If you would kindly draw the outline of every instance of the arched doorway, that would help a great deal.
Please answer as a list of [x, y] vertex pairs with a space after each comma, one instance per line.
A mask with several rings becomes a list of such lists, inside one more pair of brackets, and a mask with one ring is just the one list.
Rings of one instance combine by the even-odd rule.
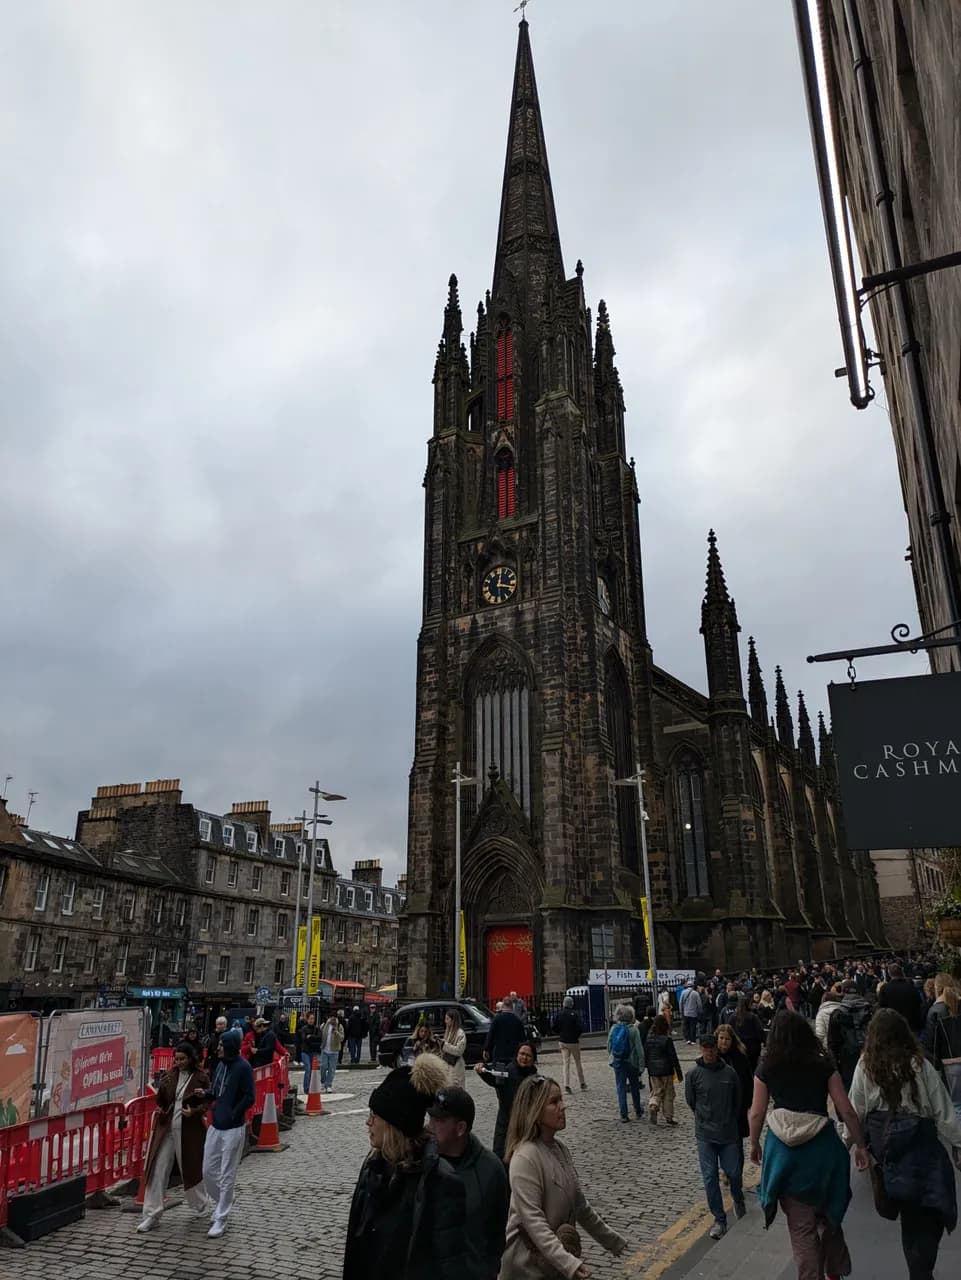
[[468, 964], [474, 975], [468, 984], [492, 1006], [512, 990], [528, 999], [538, 990], [533, 908], [539, 897], [541, 875], [530, 854], [507, 841], [486, 842], [473, 848], [465, 859], [464, 883], [468, 936]]

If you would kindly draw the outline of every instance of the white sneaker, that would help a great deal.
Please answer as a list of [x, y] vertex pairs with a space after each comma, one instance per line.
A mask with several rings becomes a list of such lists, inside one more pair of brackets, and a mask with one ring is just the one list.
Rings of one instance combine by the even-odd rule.
[[208, 1238], [219, 1238], [225, 1233], [225, 1222], [215, 1219], [212, 1224], [207, 1234]]
[[153, 1215], [142, 1218], [136, 1229], [137, 1233], [145, 1233], [155, 1228], [157, 1224], [157, 1217]]

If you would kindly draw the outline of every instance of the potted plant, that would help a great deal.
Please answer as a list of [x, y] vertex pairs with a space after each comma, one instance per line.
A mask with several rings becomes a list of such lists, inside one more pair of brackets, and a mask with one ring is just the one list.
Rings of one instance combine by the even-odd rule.
[[956, 888], [933, 903], [931, 907], [931, 915], [937, 923], [941, 941], [956, 947], [961, 946], [961, 888]]

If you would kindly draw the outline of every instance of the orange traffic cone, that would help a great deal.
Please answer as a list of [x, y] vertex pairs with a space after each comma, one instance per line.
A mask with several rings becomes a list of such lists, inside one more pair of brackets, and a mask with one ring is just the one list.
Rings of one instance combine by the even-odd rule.
[[310, 1086], [306, 1103], [305, 1115], [316, 1116], [324, 1114], [321, 1091], [321, 1079], [320, 1066], [318, 1056], [313, 1056], [312, 1063]]
[[260, 1127], [259, 1137], [256, 1150], [277, 1152], [283, 1150], [280, 1140], [278, 1117], [274, 1090], [272, 1088], [266, 1093]]

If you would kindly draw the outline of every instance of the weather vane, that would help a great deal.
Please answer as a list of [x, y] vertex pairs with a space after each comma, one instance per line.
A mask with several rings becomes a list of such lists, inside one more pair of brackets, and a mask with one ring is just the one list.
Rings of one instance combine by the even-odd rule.
[[520, 0], [520, 4], [514, 9], [514, 13], [521, 12], [522, 18], [526, 20], [526, 8], [530, 1], [531, 0]]

